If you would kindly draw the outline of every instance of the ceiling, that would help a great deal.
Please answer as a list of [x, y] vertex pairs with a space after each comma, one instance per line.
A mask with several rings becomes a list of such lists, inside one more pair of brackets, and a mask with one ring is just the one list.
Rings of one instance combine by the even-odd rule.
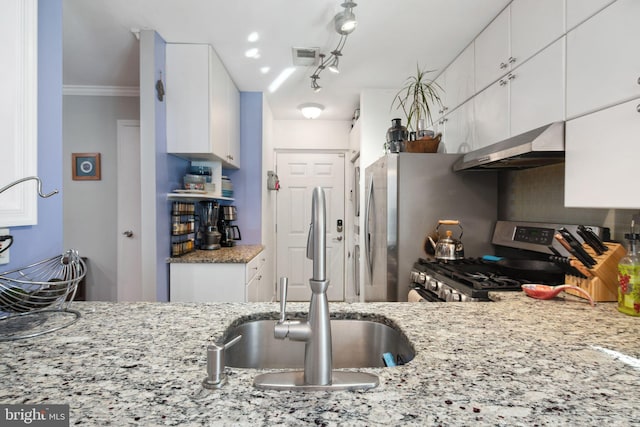
[[[358, 20], [358, 28], [348, 37], [340, 63], [340, 74], [323, 72], [319, 81], [323, 89], [316, 94], [310, 87], [314, 66], [298, 67], [274, 94], [268, 91], [268, 86], [282, 70], [292, 66], [292, 47], [317, 47], [326, 54], [335, 48], [339, 37], [333, 28], [332, 18], [343, 9], [338, 0], [63, 0], [63, 85], [120, 86], [139, 86], [139, 44], [131, 29], [154, 30], [167, 42], [208, 43], [214, 47], [240, 91], [263, 91], [276, 119], [302, 119], [297, 106], [306, 102], [316, 102], [326, 106], [320, 119], [349, 120], [358, 106], [359, 94], [363, 88], [399, 88], [407, 77], [415, 72], [416, 66], [434, 71], [433, 78], [457, 56], [468, 44], [511, 0], [358, 0], [354, 12]], [[260, 59], [246, 58], [244, 52], [253, 46], [260, 50]], [[246, 38], [253, 31], [259, 32], [260, 40], [251, 44]], [[268, 74], [259, 72], [262, 66], [270, 66]]]

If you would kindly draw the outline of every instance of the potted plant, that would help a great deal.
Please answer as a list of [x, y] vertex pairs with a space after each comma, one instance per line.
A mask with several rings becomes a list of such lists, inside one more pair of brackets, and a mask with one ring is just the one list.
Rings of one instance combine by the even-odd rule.
[[436, 82], [427, 78], [427, 75], [435, 70], [422, 71], [418, 64], [416, 74], [407, 78], [403, 86], [395, 96], [391, 108], [400, 107], [406, 116], [408, 128], [416, 131], [421, 130], [420, 126], [424, 123], [425, 129], [432, 121], [432, 116], [431, 112], [434, 105], [443, 106], [438, 92], [442, 89]]

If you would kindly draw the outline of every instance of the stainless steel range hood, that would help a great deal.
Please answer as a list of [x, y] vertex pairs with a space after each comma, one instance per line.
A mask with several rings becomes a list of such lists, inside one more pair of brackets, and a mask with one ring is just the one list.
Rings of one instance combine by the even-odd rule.
[[554, 122], [550, 124], [468, 153], [461, 157], [453, 166], [453, 171], [472, 170], [488, 170], [521, 169], [543, 166], [556, 163], [564, 162], [565, 154], [564, 140], [565, 132], [565, 122]]

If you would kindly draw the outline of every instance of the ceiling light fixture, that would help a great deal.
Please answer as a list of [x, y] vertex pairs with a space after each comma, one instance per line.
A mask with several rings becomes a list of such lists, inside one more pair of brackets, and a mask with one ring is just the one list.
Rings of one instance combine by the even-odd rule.
[[257, 59], [260, 57], [259, 50], [258, 48], [250, 48], [245, 52], [245, 56], [249, 58]]
[[306, 104], [301, 104], [298, 108], [306, 119], [316, 119], [321, 114], [324, 109], [323, 105], [315, 103], [304, 103]]
[[328, 57], [324, 54], [319, 55], [320, 62], [314, 73], [310, 76], [311, 80], [311, 88], [316, 92], [320, 91], [321, 87], [318, 83], [321, 72], [326, 68], [335, 73], [339, 73], [339, 59], [349, 34], [354, 31], [357, 25], [357, 22], [352, 9], [358, 5], [350, 0], [348, 0], [340, 5], [345, 9], [334, 16], [334, 24], [336, 32], [341, 35], [337, 47], [332, 51]]
[[258, 41], [259, 39], [259, 35], [257, 32], [253, 32], [249, 34], [247, 40], [252, 43]]

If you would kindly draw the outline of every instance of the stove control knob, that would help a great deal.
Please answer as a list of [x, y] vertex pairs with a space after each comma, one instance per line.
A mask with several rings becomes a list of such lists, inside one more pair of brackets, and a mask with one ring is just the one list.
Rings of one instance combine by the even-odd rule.
[[410, 275], [410, 279], [412, 283], [417, 283], [418, 278], [419, 274], [419, 273], [415, 271], [411, 271]]
[[446, 296], [446, 301], [449, 302], [457, 302], [461, 301], [461, 296], [457, 291], [449, 290], [449, 291]]
[[430, 283], [429, 284], [429, 289], [432, 291], [437, 292], [442, 288], [442, 284], [435, 279], [431, 279]]
[[426, 279], [425, 273], [421, 272], [420, 271], [418, 278], [418, 283], [425, 285]]

